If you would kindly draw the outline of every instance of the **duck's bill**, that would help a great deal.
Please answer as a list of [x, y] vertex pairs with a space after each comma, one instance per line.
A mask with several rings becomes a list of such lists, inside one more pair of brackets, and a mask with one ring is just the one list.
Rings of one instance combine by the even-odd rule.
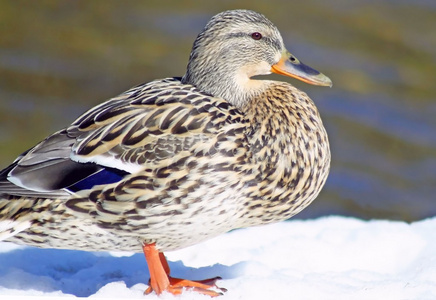
[[272, 66], [271, 71], [275, 73], [295, 78], [307, 83], [315, 85], [324, 86], [332, 86], [332, 81], [328, 77], [316, 70], [304, 64], [291, 54], [286, 51], [282, 55], [280, 61]]

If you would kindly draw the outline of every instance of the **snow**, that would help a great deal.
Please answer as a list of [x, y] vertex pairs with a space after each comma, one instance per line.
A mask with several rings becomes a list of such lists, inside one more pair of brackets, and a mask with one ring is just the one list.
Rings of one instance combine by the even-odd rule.
[[[332, 216], [313, 220], [295, 220], [260, 227], [236, 230], [211, 240], [182, 250], [166, 253], [174, 277], [201, 279], [217, 276], [224, 278], [216, 284], [229, 290], [219, 299], [423, 299], [436, 299], [436, 217], [409, 224], [404, 222], [376, 220], [366, 221], [350, 218]], [[147, 296], [143, 295], [148, 279], [148, 272], [143, 254], [128, 254], [47, 249], [20, 246], [0, 242], [0, 299], [47, 299], [79, 297], [114, 299], [128, 298], [155, 299], [211, 299], [187, 290], [180, 296], [165, 294], [159, 298], [154, 293]]]

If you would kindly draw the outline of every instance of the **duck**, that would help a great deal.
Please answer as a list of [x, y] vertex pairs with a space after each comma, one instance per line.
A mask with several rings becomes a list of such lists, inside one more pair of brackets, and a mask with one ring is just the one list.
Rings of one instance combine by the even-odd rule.
[[282, 36], [276, 26], [262, 14], [249, 10], [228, 10], [213, 16], [194, 41], [186, 72], [182, 77], [170, 77], [141, 84], [88, 110], [70, 125], [54, 133], [21, 155], [0, 173], [0, 240], [44, 248], [72, 249], [90, 251], [124, 251], [144, 253], [150, 274], [149, 286], [145, 292], [181, 294], [185, 289], [215, 297], [226, 291], [216, 285], [217, 277], [198, 281], [171, 277], [169, 265], [163, 253], [194, 245], [232, 230], [287, 220], [308, 206], [318, 195], [326, 181], [330, 166], [330, 153], [328, 137], [317, 108], [308, 95], [287, 82], [268, 80], [264, 76], [275, 73], [320, 86], [332, 86], [332, 81], [327, 76], [304, 64], [286, 49]]

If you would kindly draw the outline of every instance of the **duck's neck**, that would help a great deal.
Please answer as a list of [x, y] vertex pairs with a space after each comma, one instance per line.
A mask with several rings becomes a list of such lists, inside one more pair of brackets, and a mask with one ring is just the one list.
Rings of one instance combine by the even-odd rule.
[[[182, 83], [187, 84], [191, 84], [203, 92], [226, 100], [233, 105], [240, 109], [247, 105], [251, 99], [258, 97], [266, 88], [264, 82], [265, 81], [251, 79], [245, 70], [236, 70], [220, 69], [219, 66], [209, 66], [205, 64], [202, 68], [196, 67], [188, 66], [188, 70], [182, 79]], [[198, 70], [192, 73], [192, 69]], [[194, 64], [195, 62], [190, 62], [190, 64]]]

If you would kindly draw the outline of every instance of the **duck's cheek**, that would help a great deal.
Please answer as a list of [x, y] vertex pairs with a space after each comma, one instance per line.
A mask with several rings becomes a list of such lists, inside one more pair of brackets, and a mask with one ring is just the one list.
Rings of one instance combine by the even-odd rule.
[[253, 64], [248, 64], [243, 67], [241, 67], [238, 73], [238, 77], [242, 78], [246, 78], [248, 80], [252, 77], [260, 75], [266, 75], [271, 74], [271, 66], [268, 62], [264, 61], [260, 61], [256, 62], [251, 63]]

